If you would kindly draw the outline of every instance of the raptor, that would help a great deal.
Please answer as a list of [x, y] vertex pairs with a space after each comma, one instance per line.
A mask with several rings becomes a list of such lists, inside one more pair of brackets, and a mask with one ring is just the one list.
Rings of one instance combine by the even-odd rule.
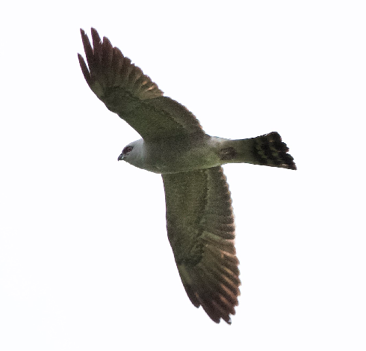
[[164, 95], [157, 85], [104, 37], [102, 41], [96, 30], [91, 28], [92, 45], [84, 31], [81, 32], [87, 63], [79, 53], [78, 56], [82, 72], [89, 87], [109, 110], [116, 113], [140, 134], [142, 138], [125, 146], [118, 158], [144, 170], [161, 174], [164, 185], [166, 204], [166, 216], [168, 236], [183, 285], [192, 304], [197, 307], [201, 306], [212, 320], [219, 323], [221, 319], [230, 324], [238, 302], [240, 280], [235, 245], [235, 229], [230, 191], [221, 165], [229, 163], [246, 163], [291, 169], [296, 170], [295, 163], [279, 134], [275, 132], [248, 139], [233, 140], [207, 135], [194, 115], [180, 103]]

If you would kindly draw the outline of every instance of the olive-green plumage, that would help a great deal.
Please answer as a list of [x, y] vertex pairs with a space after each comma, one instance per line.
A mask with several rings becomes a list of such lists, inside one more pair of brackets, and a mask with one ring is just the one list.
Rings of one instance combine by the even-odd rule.
[[118, 158], [142, 169], [161, 174], [164, 182], [168, 238], [171, 244], [180, 276], [189, 298], [196, 307], [202, 306], [211, 319], [218, 323], [222, 319], [231, 324], [230, 315], [234, 314], [238, 301], [240, 280], [238, 265], [234, 243], [235, 237], [235, 229], [230, 192], [221, 165], [229, 163], [247, 163], [292, 169], [296, 169], [295, 164], [279, 134], [275, 132], [249, 139], [231, 140], [207, 135], [194, 115], [182, 105], [169, 97], [165, 97], [157, 85], [116, 48], [105, 37], [101, 40], [96, 30], [92, 28], [92, 46], [83, 29], [81, 34], [87, 61], [87, 65], [82, 56], [78, 55], [81, 68], [88, 85], [109, 110], [116, 113], [140, 134], [142, 138], [127, 145]]

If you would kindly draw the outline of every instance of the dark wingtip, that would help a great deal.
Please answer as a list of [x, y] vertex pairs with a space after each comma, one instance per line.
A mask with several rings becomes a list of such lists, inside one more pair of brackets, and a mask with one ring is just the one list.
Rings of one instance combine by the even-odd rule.
[[98, 32], [97, 31], [94, 27], [91, 27], [91, 31], [92, 35], [96, 35], [99, 36]]
[[101, 39], [96, 29], [92, 27], [91, 30], [92, 40], [93, 38], [94, 50], [96, 45], [100, 44], [101, 40]]
[[83, 43], [84, 43], [85, 38], [87, 38], [88, 40], [86, 32], [81, 28], [80, 27], [80, 32]]
[[90, 82], [91, 78], [90, 73], [86, 64], [83, 57], [78, 53], [78, 58], [81, 69], [85, 79], [89, 86], [90, 86]]

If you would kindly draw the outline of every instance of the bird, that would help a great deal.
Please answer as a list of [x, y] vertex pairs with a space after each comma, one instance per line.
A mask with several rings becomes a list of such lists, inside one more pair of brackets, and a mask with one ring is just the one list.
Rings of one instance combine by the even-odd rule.
[[287, 146], [277, 132], [273, 132], [252, 138], [234, 140], [211, 136], [205, 133], [196, 117], [182, 104], [164, 95], [162, 90], [138, 67], [105, 37], [101, 38], [95, 29], [91, 28], [92, 45], [84, 30], [80, 29], [86, 60], [78, 53], [79, 63], [86, 82], [95, 95], [113, 112], [126, 122], [140, 134], [141, 139], [132, 142], [124, 147], [118, 158], [136, 167], [161, 175], [164, 187], [166, 206], [166, 221], [167, 233], [181, 280], [191, 302], [197, 308], [201, 306], [210, 318], [217, 323], [223, 320], [230, 325], [240, 294], [239, 262], [235, 247], [235, 227], [231, 196], [222, 165], [230, 163], [247, 163], [295, 170], [296, 166]]

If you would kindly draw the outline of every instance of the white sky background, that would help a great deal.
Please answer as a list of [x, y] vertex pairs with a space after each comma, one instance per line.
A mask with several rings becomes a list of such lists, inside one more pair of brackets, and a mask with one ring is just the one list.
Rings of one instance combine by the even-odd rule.
[[[0, 350], [358, 350], [366, 348], [365, 215], [364, 123], [366, 111], [366, 10], [363, 1], [333, 1], [169, 2], [94, 2], [72, 3], [15, 2], [0, 9], [1, 42], [0, 167]], [[224, 166], [232, 194], [237, 230], [236, 243], [242, 282], [240, 302], [231, 326], [213, 323], [202, 310], [192, 306], [181, 283], [166, 234], [164, 192], [160, 176], [137, 169], [116, 159], [123, 147], [140, 136], [130, 127], [107, 109], [88, 88], [79, 67], [76, 52], [83, 53], [79, 27], [89, 31], [91, 26], [95, 27], [157, 83], [166, 94], [188, 107], [199, 119], [207, 133], [229, 138], [246, 138], [274, 131], [281, 134], [298, 166], [298, 172], [240, 164]]]

